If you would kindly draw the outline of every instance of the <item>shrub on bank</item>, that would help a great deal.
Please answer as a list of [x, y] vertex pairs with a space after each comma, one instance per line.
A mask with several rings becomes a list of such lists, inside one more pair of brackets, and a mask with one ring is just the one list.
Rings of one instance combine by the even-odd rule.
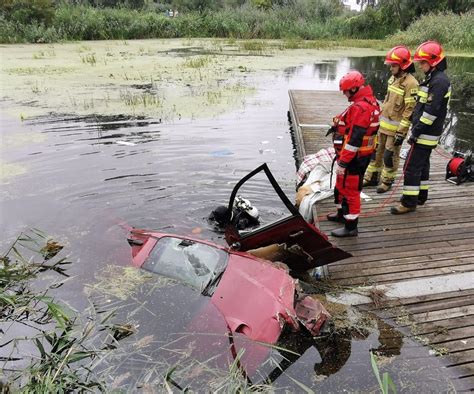
[[[6, 43], [27, 42], [53, 42], [61, 40], [84, 40], [201, 37], [216, 37], [246, 39], [294, 39], [315, 40], [328, 39], [335, 40], [348, 38], [365, 39], [376, 38], [383, 39], [393, 32], [393, 26], [386, 23], [386, 19], [379, 9], [371, 9], [359, 14], [344, 14], [326, 11], [307, 13], [302, 8], [277, 7], [267, 10], [246, 6], [235, 9], [224, 9], [202, 13], [193, 12], [183, 13], [175, 18], [169, 18], [163, 13], [152, 10], [140, 10], [125, 8], [97, 8], [89, 6], [69, 6], [62, 4], [55, 9], [51, 18], [45, 16], [29, 17], [13, 13], [14, 8], [2, 6], [0, 18], [0, 42]], [[451, 13], [424, 16], [411, 25], [407, 31], [397, 33], [388, 39], [388, 45], [402, 43], [413, 46], [427, 39], [436, 39], [450, 47], [470, 49], [474, 47], [474, 11], [460, 16]], [[2, 0], [4, 5], [8, 3], [19, 4], [27, 0]], [[30, 4], [51, 3], [53, 0], [33, 0]]]
[[414, 47], [427, 40], [436, 40], [448, 47], [467, 50], [468, 49], [474, 49], [474, 10], [460, 15], [452, 13], [427, 14], [423, 16], [411, 24], [406, 31], [400, 31], [389, 38], [389, 43], [395, 45], [402, 43]]

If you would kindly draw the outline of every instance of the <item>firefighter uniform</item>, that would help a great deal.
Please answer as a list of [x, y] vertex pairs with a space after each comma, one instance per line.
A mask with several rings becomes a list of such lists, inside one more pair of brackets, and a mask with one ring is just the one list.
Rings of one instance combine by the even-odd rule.
[[363, 86], [349, 99], [354, 102], [341, 114], [335, 118], [334, 126], [336, 130], [335, 137], [335, 145], [338, 165], [345, 168], [344, 174], [337, 175], [334, 193], [335, 197], [335, 203], [340, 207], [348, 229], [357, 228], [357, 223], [361, 208], [360, 199], [363, 177], [375, 148], [375, 140], [379, 125], [380, 109], [370, 86]]
[[382, 106], [378, 136], [378, 140], [375, 157], [370, 163], [365, 174], [364, 181], [369, 184], [378, 184], [379, 180], [385, 185], [390, 186], [394, 181], [398, 168], [401, 145], [395, 147], [394, 142], [396, 135], [405, 138], [411, 124], [410, 119], [416, 103], [416, 98], [418, 90], [418, 83], [411, 73], [402, 72], [401, 76], [397, 78], [393, 76], [389, 79], [387, 93]]
[[437, 146], [440, 135], [441, 136], [451, 94], [451, 88], [449, 79], [444, 72], [434, 68], [420, 84], [416, 106], [413, 113], [412, 120], [413, 125], [411, 135], [409, 140], [412, 144], [405, 167], [405, 172], [403, 192], [401, 203], [405, 208], [416, 208], [417, 205], [423, 205], [428, 197], [430, 161], [431, 151]]

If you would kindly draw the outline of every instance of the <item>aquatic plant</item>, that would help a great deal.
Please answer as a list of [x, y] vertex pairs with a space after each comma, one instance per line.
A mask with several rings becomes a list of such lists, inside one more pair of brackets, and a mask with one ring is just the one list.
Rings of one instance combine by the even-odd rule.
[[54, 47], [51, 48], [47, 50], [42, 50], [33, 54], [33, 59], [41, 59], [55, 57], [56, 53], [55, 52]]
[[[0, 322], [4, 330], [4, 338], [12, 338], [1, 345], [6, 357], [2, 357], [4, 371], [9, 371], [8, 375], [4, 375], [3, 390], [14, 390], [19, 388], [26, 392], [60, 392], [80, 388], [89, 389], [102, 387], [101, 383], [90, 378], [91, 374], [86, 365], [81, 363], [77, 364], [72, 369], [71, 364], [96, 357], [97, 352], [85, 346], [91, 332], [86, 325], [82, 331], [76, 331], [76, 318], [73, 312], [63, 304], [58, 302], [48, 293], [52, 290], [63, 285], [64, 281], [49, 283], [44, 289], [32, 288], [31, 282], [45, 272], [54, 272], [67, 278], [67, 266], [71, 263], [65, 258], [56, 259], [56, 255], [62, 250], [63, 246], [47, 237], [38, 230], [31, 230], [30, 234], [23, 232], [0, 258]], [[21, 325], [23, 328], [21, 337], [16, 337], [15, 333]], [[37, 354], [31, 354], [31, 346], [36, 347]], [[26, 257], [25, 253], [31, 253], [32, 257]]]
[[[115, 315], [115, 311], [102, 305], [98, 308], [92, 300], [90, 308], [80, 314], [54, 298], [52, 294], [57, 288], [67, 284], [69, 260], [58, 257], [64, 246], [49, 238], [39, 230], [33, 229], [26, 233], [22, 233], [0, 258], [0, 323], [3, 329], [2, 358], [2, 369], [0, 389], [4, 392], [47, 393], [81, 392], [90, 391], [105, 391], [105, 378], [94, 367], [103, 362], [118, 346], [118, 342], [135, 333], [135, 326], [127, 322], [112, 320]], [[43, 273], [55, 273], [64, 279], [59, 281], [52, 277], [44, 278]], [[42, 280], [32, 286], [36, 279]]]
[[194, 68], [201, 68], [205, 67], [210, 64], [213, 60], [214, 59], [210, 56], [196, 56], [198, 57], [193, 57], [189, 58], [184, 61], [184, 65], [185, 67]]
[[97, 61], [95, 54], [96, 53], [89, 53], [81, 57], [81, 59], [83, 63], [89, 64], [92, 66], [96, 65]]
[[264, 41], [256, 40], [247, 40], [245, 41], [239, 42], [239, 49], [245, 51], [261, 54], [266, 50], [268, 49], [268, 43], [267, 45]]
[[143, 108], [152, 107], [161, 107], [162, 103], [159, 97], [153, 93], [147, 92], [143, 92], [135, 93], [129, 90], [120, 92], [120, 99], [128, 106], [135, 107], [142, 106]]
[[396, 394], [397, 390], [395, 385], [390, 375], [386, 372], [384, 372], [381, 378], [380, 373], [377, 363], [376, 357], [372, 351], [370, 354], [372, 369], [379, 385], [380, 389], [383, 394], [389, 394], [390, 391]]

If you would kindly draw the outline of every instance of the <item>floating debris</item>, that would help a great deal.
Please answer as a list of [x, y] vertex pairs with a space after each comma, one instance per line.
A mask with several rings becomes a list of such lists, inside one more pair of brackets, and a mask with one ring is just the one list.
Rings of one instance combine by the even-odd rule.
[[[86, 286], [86, 293], [97, 291], [101, 293], [116, 297], [121, 300], [125, 300], [132, 296], [140, 285], [150, 280], [153, 276], [141, 270], [139, 270], [133, 267], [121, 267], [112, 265], [108, 265], [95, 276], [98, 281], [94, 284], [90, 284]], [[158, 286], [163, 287], [171, 284], [173, 281], [167, 278], [160, 278]]]
[[119, 140], [120, 141], [116, 141], [116, 144], [120, 145], [129, 146], [135, 146], [136, 144], [131, 142]]

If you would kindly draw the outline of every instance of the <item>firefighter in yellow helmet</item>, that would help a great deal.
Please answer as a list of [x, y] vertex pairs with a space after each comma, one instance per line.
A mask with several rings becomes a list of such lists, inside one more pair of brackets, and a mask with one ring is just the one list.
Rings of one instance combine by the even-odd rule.
[[383, 103], [378, 136], [378, 144], [374, 160], [370, 162], [364, 177], [364, 186], [377, 186], [377, 193], [385, 193], [390, 189], [397, 174], [401, 146], [411, 124], [409, 120], [415, 107], [418, 88], [418, 83], [412, 74], [415, 71], [408, 48], [404, 46], [396, 46], [386, 54], [385, 64], [389, 64], [392, 75], [388, 82], [387, 94]]

